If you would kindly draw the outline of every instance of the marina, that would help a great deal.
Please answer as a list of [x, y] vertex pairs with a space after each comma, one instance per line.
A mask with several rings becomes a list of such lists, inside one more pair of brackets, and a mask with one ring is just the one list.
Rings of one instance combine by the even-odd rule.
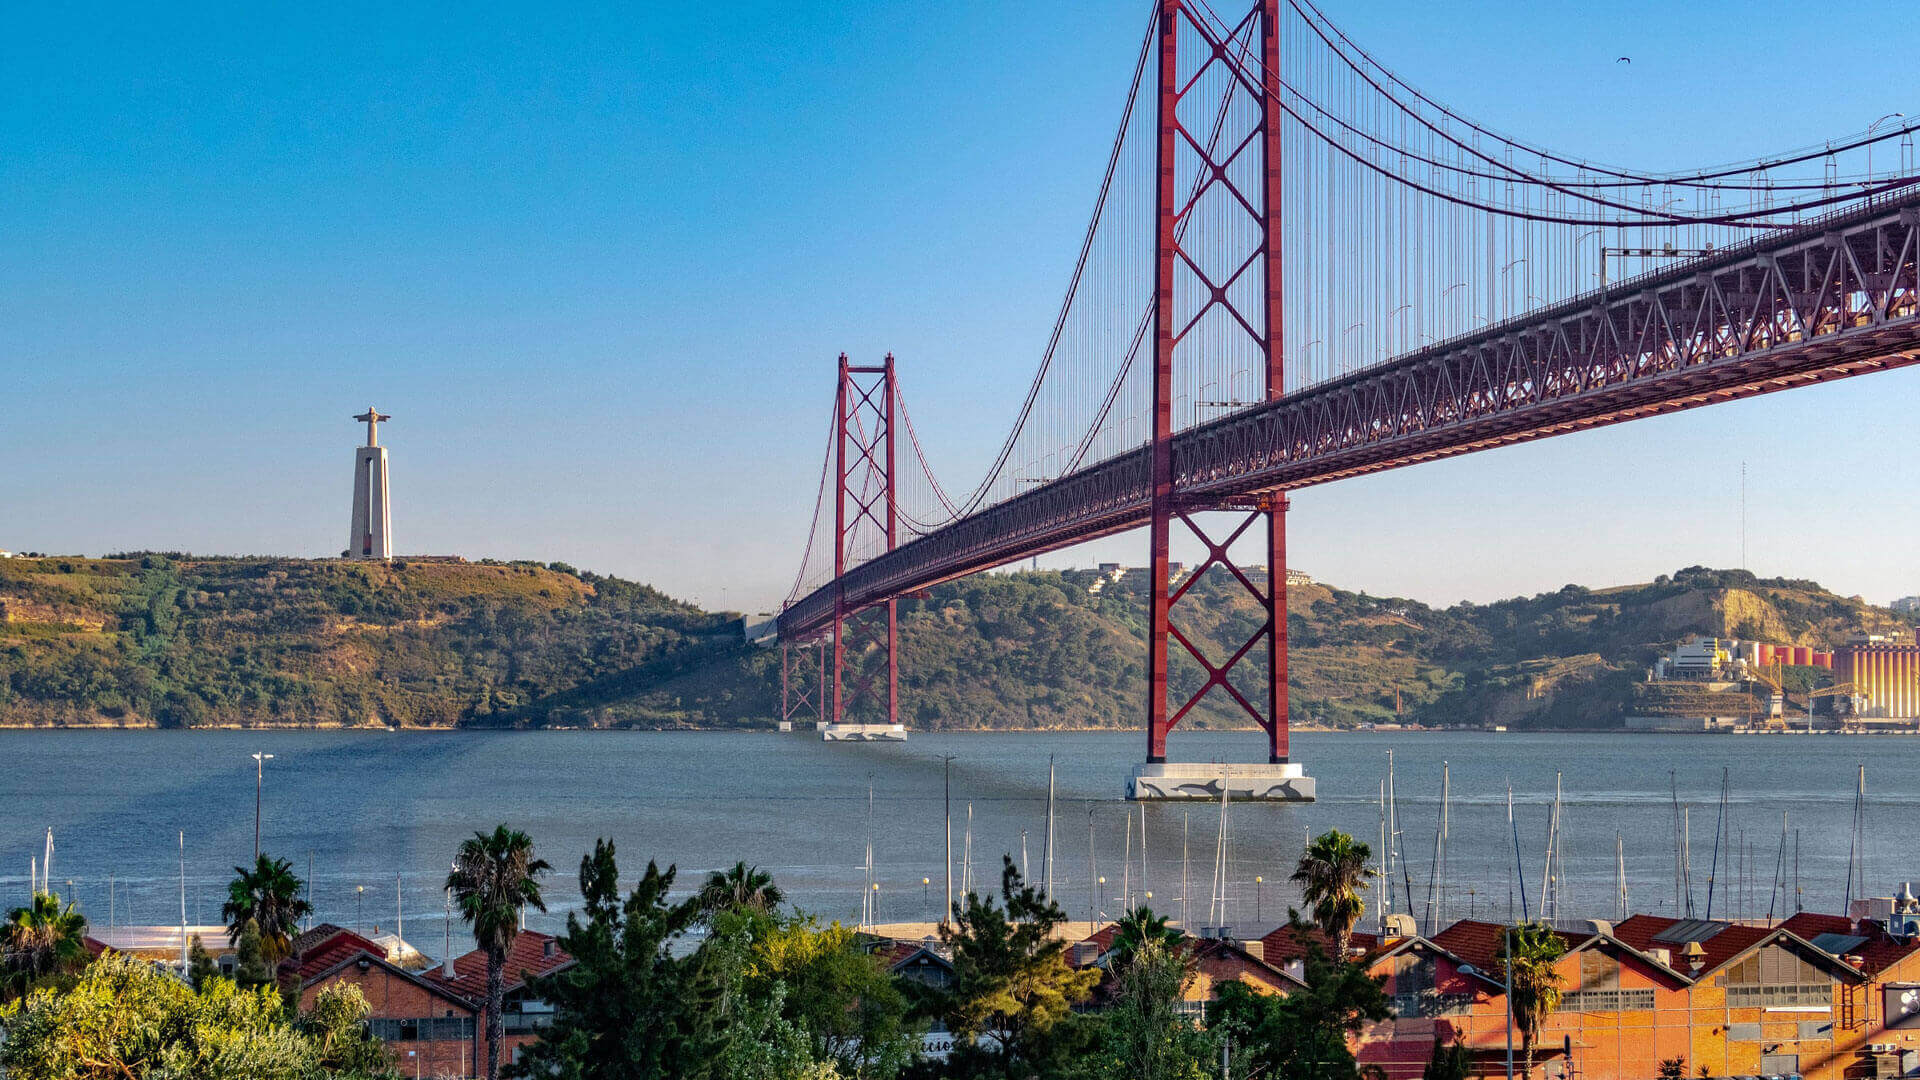
[[[216, 922], [224, 883], [253, 850], [256, 753], [265, 749], [262, 848], [310, 872], [318, 917], [371, 930], [394, 914], [435, 931], [443, 913], [444, 854], [476, 828], [504, 820], [528, 832], [557, 869], [547, 913], [529, 912], [529, 925], [557, 930], [575, 897], [572, 869], [598, 836], [614, 838], [624, 858], [677, 864], [684, 884], [739, 858], [768, 870], [797, 905], [831, 919], [905, 922], [935, 919], [945, 896], [946, 760], [950, 755], [953, 887], [997, 888], [1002, 855], [1029, 860], [1029, 877], [1051, 883], [1073, 920], [1111, 916], [1151, 895], [1157, 909], [1238, 924], [1279, 922], [1298, 897], [1285, 878], [1306, 837], [1336, 827], [1373, 844], [1396, 911], [1432, 922], [1543, 911], [1567, 918], [1614, 918], [1621, 909], [1684, 914], [1688, 884], [1703, 912], [1711, 878], [1715, 917], [1764, 918], [1784, 864], [1805, 906], [1836, 910], [1851, 896], [1888, 894], [1920, 864], [1920, 841], [1900, 826], [1911, 810], [1892, 784], [1920, 766], [1920, 743], [1902, 739], [1404, 732], [1297, 735], [1298, 753], [1320, 784], [1314, 803], [1234, 803], [1219, 882], [1214, 882], [1218, 802], [1130, 803], [1112, 785], [1139, 749], [1135, 733], [960, 734], [915, 731], [909, 742], [830, 743], [776, 734], [670, 733], [21, 732], [0, 732], [0, 755], [17, 765], [0, 778], [0, 798], [13, 808], [0, 842], [0, 895], [23, 895], [49, 826], [58, 839], [50, 885], [128, 925], [177, 923], [182, 860], [190, 923]], [[1178, 740], [1186, 757], [1230, 763], [1258, 747], [1251, 733], [1194, 731]], [[1054, 759], [1055, 829], [1048, 829], [1049, 756]], [[389, 898], [356, 911], [361, 889]]]

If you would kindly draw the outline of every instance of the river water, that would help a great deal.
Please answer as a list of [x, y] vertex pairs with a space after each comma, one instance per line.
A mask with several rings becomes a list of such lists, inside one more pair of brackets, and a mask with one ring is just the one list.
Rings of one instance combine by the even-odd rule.
[[[1139, 807], [1118, 798], [1144, 739], [1120, 733], [914, 735], [904, 744], [825, 744], [808, 735], [606, 732], [0, 732], [0, 905], [19, 903], [48, 826], [55, 831], [54, 883], [101, 923], [177, 923], [182, 829], [190, 920], [215, 923], [225, 882], [253, 850], [255, 750], [266, 752], [263, 847], [294, 862], [324, 920], [392, 930], [397, 889], [408, 936], [431, 955], [440, 943], [444, 869], [460, 838], [503, 821], [529, 833], [556, 870], [548, 886], [550, 912], [528, 924], [552, 930], [577, 900], [576, 867], [597, 836], [613, 838], [630, 879], [651, 859], [679, 865], [682, 887], [737, 859], [766, 868], [799, 906], [831, 918], [858, 916], [870, 835], [883, 921], [932, 919], [943, 891], [943, 761], [951, 754], [956, 881], [971, 807], [975, 877], [997, 885], [1001, 855], [1027, 849], [1034, 876], [1041, 874], [1048, 759], [1058, 762], [1055, 891], [1073, 918], [1122, 910], [1124, 886], [1154, 894], [1153, 906], [1203, 923], [1214, 887], [1218, 805], [1147, 807], [1144, 885], [1140, 866]], [[1920, 873], [1920, 848], [1911, 807], [1920, 740], [1895, 737], [1421, 733], [1305, 734], [1293, 746], [1322, 794], [1314, 805], [1234, 804], [1228, 815], [1228, 921], [1243, 929], [1280, 920], [1296, 897], [1285, 881], [1305, 836], [1336, 826], [1378, 846], [1380, 786], [1393, 750], [1406, 866], [1395, 903], [1425, 915], [1430, 878], [1436, 878], [1435, 917], [1504, 917], [1519, 901], [1516, 862], [1537, 911], [1556, 773], [1561, 774], [1561, 915], [1615, 917], [1617, 837], [1622, 846], [1632, 910], [1672, 914], [1676, 906], [1673, 784], [1689, 810], [1695, 907], [1704, 907], [1724, 766], [1732, 782], [1714, 913], [1764, 917], [1776, 876], [1799, 883], [1805, 907], [1838, 911], [1849, 865], [1857, 766], [1867, 765], [1865, 874], [1875, 896]], [[1258, 733], [1176, 733], [1171, 756], [1186, 760], [1259, 760]], [[1451, 765], [1450, 823], [1445, 876], [1431, 875], [1443, 760]], [[1507, 784], [1514, 789], [1520, 854], [1507, 818]]]

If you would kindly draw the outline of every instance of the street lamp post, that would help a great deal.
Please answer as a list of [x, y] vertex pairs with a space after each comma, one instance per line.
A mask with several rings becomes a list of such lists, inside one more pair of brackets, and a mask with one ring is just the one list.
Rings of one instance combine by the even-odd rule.
[[263, 776], [264, 760], [270, 760], [275, 755], [256, 752], [250, 756], [256, 761], [256, 813], [254, 855], [257, 864], [260, 855], [262, 795], [263, 791]]
[[1869, 185], [1872, 181], [1872, 152], [1873, 144], [1871, 137], [1876, 128], [1887, 121], [1897, 119], [1904, 118], [1904, 113], [1894, 112], [1882, 116], [1869, 125], [1866, 132], [1869, 137], [1866, 147], [1866, 179]]
[[1256, 885], [1256, 924], [1263, 924], [1263, 905], [1264, 877], [1257, 875], [1255, 879]]
[[363, 933], [362, 910], [363, 895], [365, 890], [365, 885], [356, 886], [356, 906], [355, 933]]

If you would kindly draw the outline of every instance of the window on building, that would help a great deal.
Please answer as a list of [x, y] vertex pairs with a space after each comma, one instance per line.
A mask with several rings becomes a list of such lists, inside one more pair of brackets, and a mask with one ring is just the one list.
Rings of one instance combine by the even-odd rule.
[[1391, 960], [1393, 971], [1391, 1005], [1396, 1016], [1404, 1018], [1423, 1018], [1462, 1015], [1470, 1010], [1471, 996], [1464, 994], [1443, 994], [1437, 991], [1437, 967], [1432, 957], [1403, 952]]
[[469, 1016], [408, 1018], [370, 1018], [368, 1022], [370, 1033], [386, 1042], [435, 1041], [470, 1041], [474, 1036], [474, 1019]]
[[1583, 990], [1564, 993], [1557, 1011], [1564, 1013], [1609, 1013], [1653, 1010], [1655, 1003], [1655, 991], [1651, 989], [1623, 989]]
[[1620, 961], [1597, 948], [1591, 948], [1579, 953], [1579, 983], [1577, 989], [1581, 991], [1600, 991], [1617, 989], [1620, 981]]
[[506, 1034], [534, 1034], [552, 1025], [554, 1012], [552, 1005], [536, 998], [507, 1002], [503, 1009], [502, 1018]]
[[1833, 981], [1811, 962], [1781, 946], [1769, 946], [1731, 966], [1716, 978], [1716, 984], [1726, 988], [1728, 1006], [1733, 1007], [1786, 1007], [1832, 1005]]

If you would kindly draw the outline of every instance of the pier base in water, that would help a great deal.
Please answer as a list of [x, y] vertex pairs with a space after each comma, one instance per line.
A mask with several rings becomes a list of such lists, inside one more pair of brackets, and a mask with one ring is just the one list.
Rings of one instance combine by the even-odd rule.
[[1268, 801], [1311, 802], [1316, 800], [1316, 781], [1305, 774], [1301, 764], [1181, 763], [1149, 763], [1136, 766], [1127, 786], [1127, 798], [1138, 801], [1219, 801], [1224, 790], [1229, 801]]
[[824, 741], [904, 741], [907, 737], [903, 724], [869, 723], [822, 723], [817, 729]]

